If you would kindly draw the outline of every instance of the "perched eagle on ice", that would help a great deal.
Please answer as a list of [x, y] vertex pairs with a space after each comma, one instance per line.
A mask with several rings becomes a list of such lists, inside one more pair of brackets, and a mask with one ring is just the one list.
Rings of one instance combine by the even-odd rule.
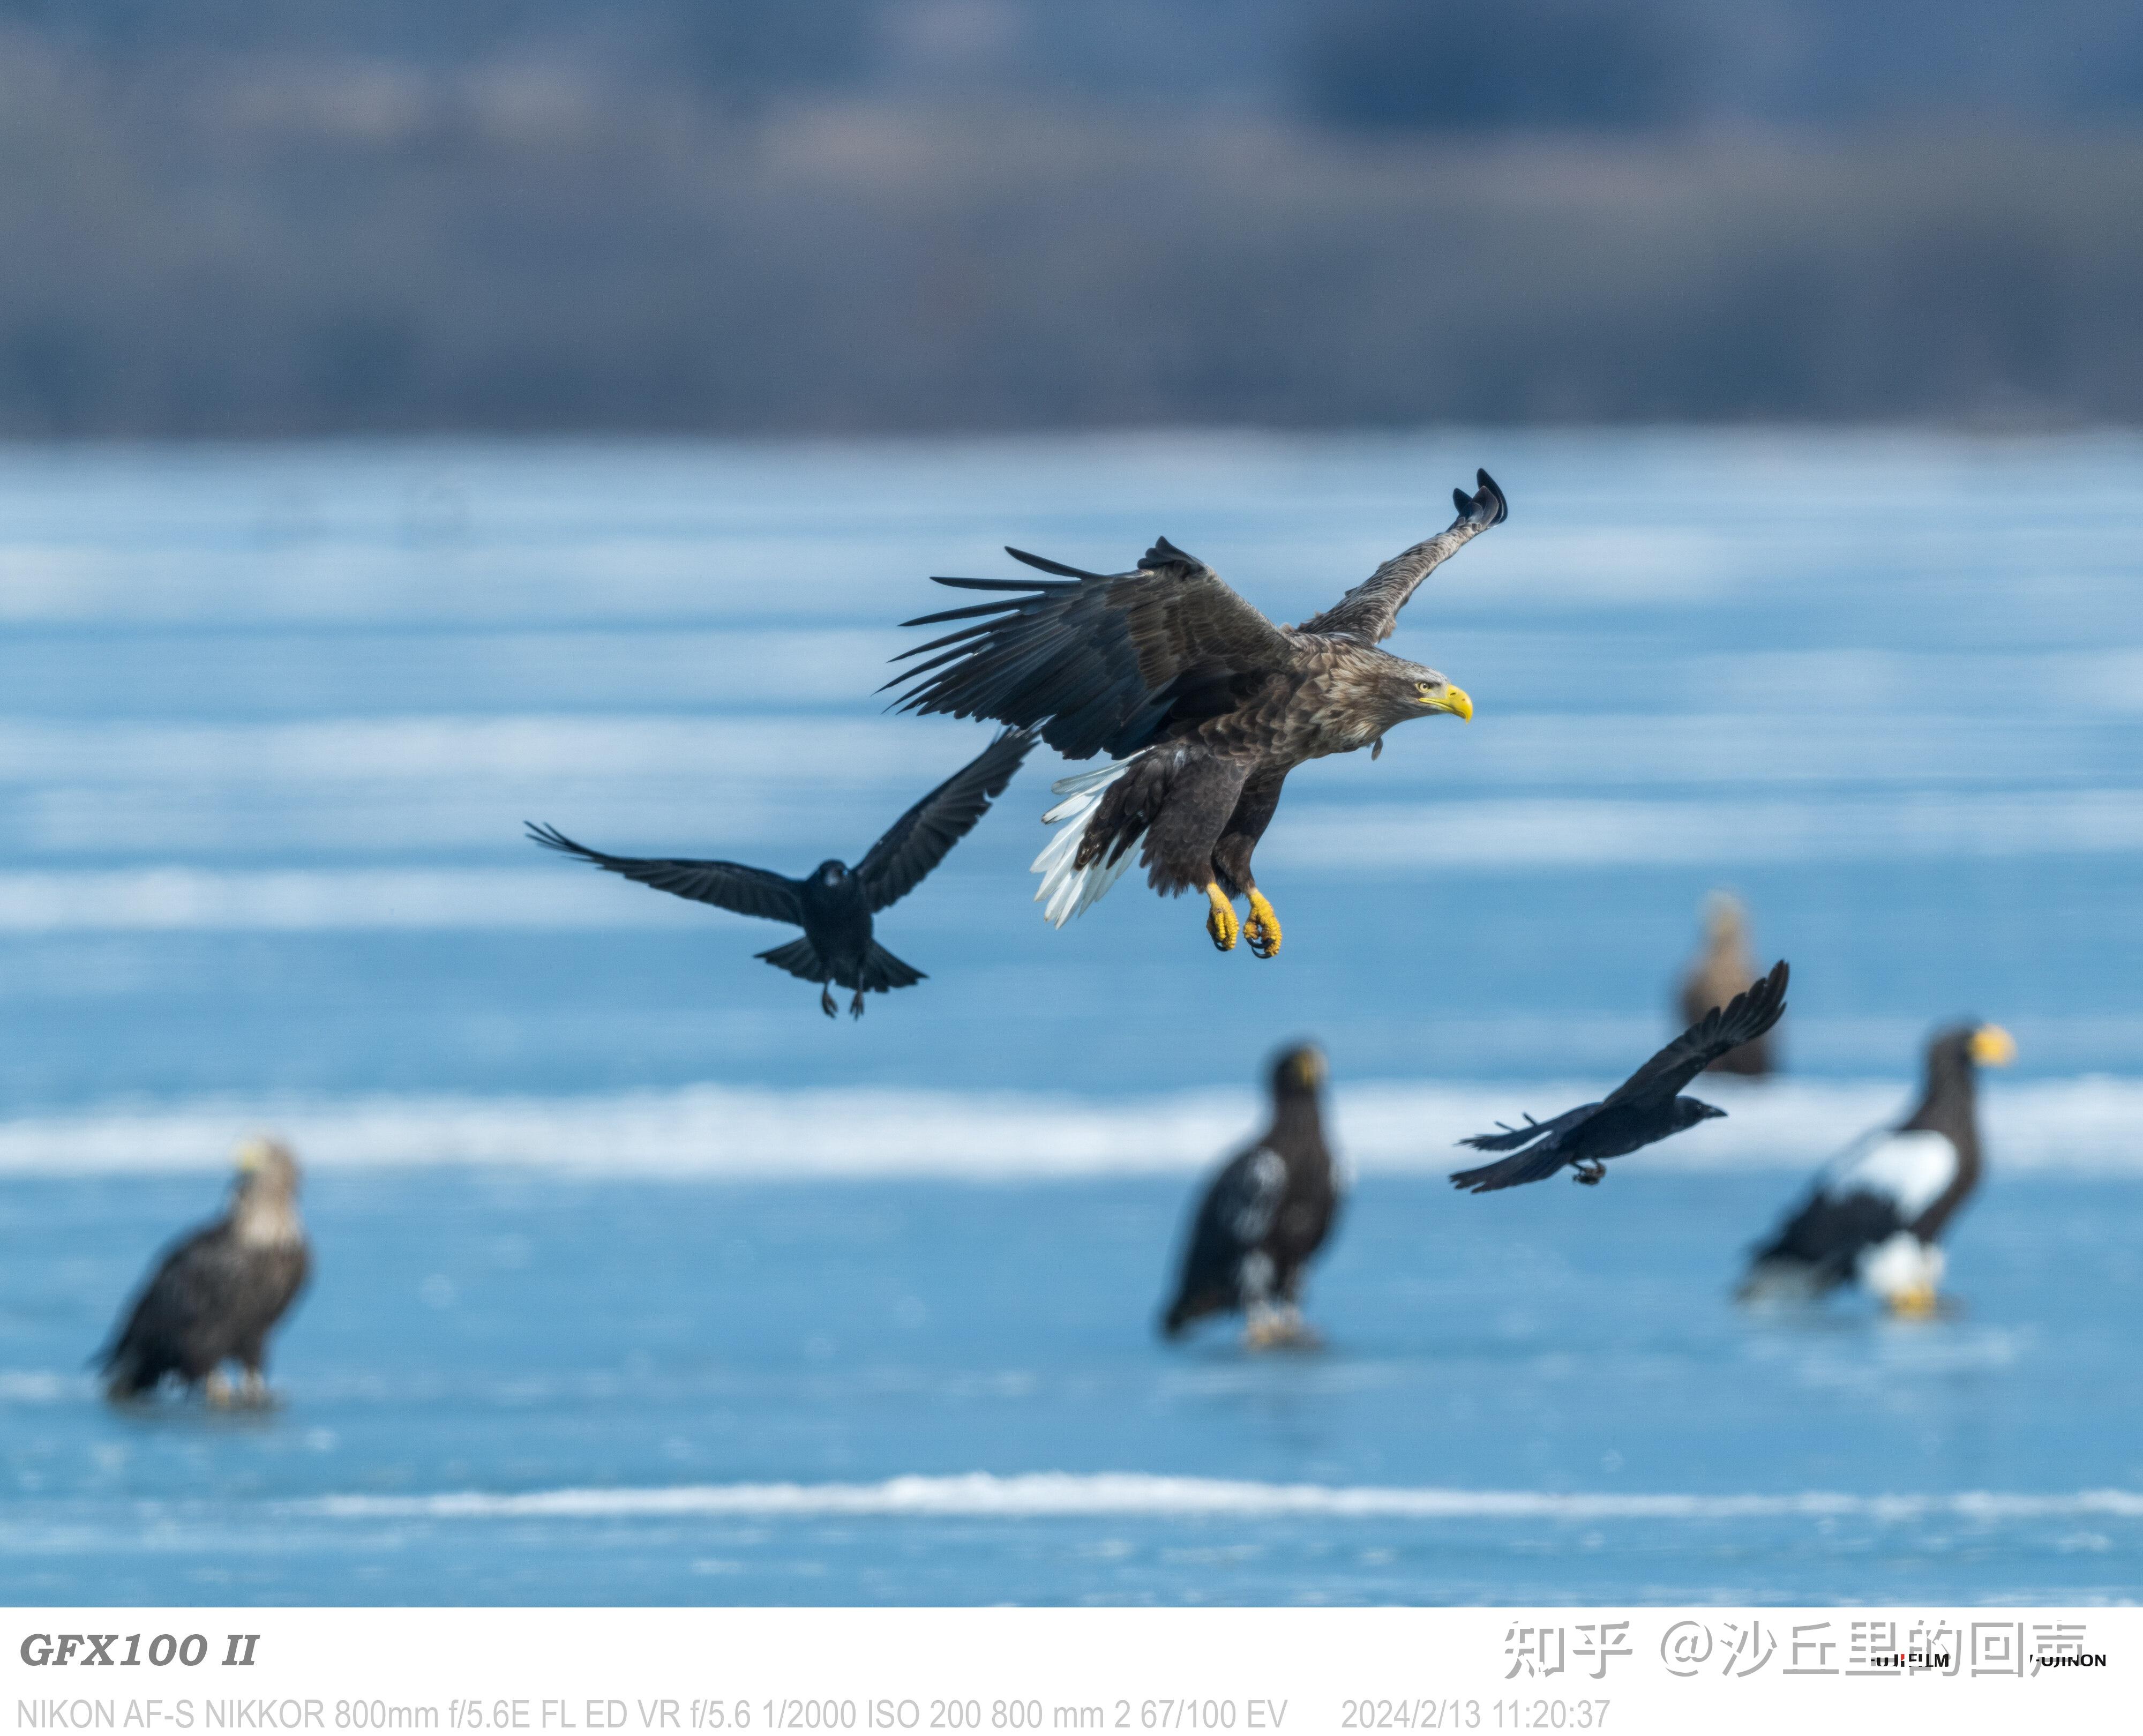
[[190, 1234], [168, 1250], [97, 1358], [111, 1398], [126, 1401], [152, 1393], [167, 1375], [176, 1374], [189, 1388], [205, 1384], [211, 1402], [229, 1403], [234, 1397], [220, 1371], [223, 1363], [235, 1360], [245, 1372], [240, 1402], [265, 1403], [265, 1338], [300, 1293], [309, 1270], [309, 1250], [296, 1202], [299, 1175], [291, 1151], [278, 1140], [255, 1137], [240, 1145], [236, 1159], [239, 1176], [226, 1215]]
[[854, 868], [829, 858], [802, 880], [720, 859], [620, 858], [583, 846], [548, 825], [527, 824], [532, 841], [655, 888], [740, 913], [800, 926], [803, 937], [755, 956], [821, 988], [820, 1007], [829, 1018], [838, 1016], [831, 985], [853, 990], [849, 1013], [860, 1019], [867, 992], [883, 992], [926, 980], [923, 973], [898, 958], [874, 940], [873, 917], [912, 891], [970, 830], [1009, 783], [1034, 742], [1032, 731], [1009, 729], [1001, 733], [982, 754], [906, 811]]
[[1759, 1037], [1775, 1023], [1784, 1009], [1789, 968], [1784, 960], [1723, 1007], [1715, 1006], [1600, 1102], [1583, 1105], [1543, 1123], [1527, 1117], [1527, 1126], [1466, 1139], [1459, 1143], [1483, 1150], [1514, 1152], [1495, 1163], [1452, 1174], [1451, 1181], [1462, 1189], [1479, 1194], [1540, 1180], [1571, 1165], [1577, 1183], [1596, 1185], [1605, 1176], [1605, 1160], [1635, 1151], [1726, 1111], [1699, 1100], [1678, 1095], [1710, 1064], [1735, 1046]]
[[[1048, 920], [1059, 926], [1096, 902], [1138, 854], [1154, 889], [1168, 896], [1199, 889], [1209, 898], [1208, 934], [1224, 952], [1242, 937], [1260, 958], [1280, 949], [1281, 925], [1251, 873], [1251, 853], [1274, 815], [1287, 774], [1305, 760], [1369, 747], [1374, 759], [1388, 730], [1411, 718], [1446, 712], [1471, 720], [1471, 698], [1436, 671], [1381, 650], [1403, 606], [1430, 571], [1508, 513], [1502, 492], [1483, 470], [1474, 496], [1454, 491], [1459, 516], [1446, 531], [1395, 556], [1331, 607], [1295, 628], [1271, 623], [1202, 562], [1161, 538], [1130, 572], [1098, 575], [1010, 548], [1013, 558], [1057, 577], [1035, 581], [938, 577], [950, 587], [1023, 595], [918, 617], [910, 626], [987, 617], [902, 655], [936, 654], [886, 685], [910, 684], [902, 709], [990, 718], [1029, 729], [1070, 760], [1107, 753], [1113, 763], [1057, 783], [1062, 802], [1044, 818], [1066, 828], [1035, 863]], [[1232, 903], [1240, 896], [1249, 908], [1240, 925]]]
[[1774, 1237], [1757, 1250], [1738, 1295], [1745, 1301], [1808, 1300], [1857, 1279], [1898, 1313], [1920, 1317], [1934, 1312], [1945, 1261], [1938, 1239], [1977, 1186], [1982, 1166], [1976, 1110], [1976, 1069], [2009, 1064], [2017, 1052], [2011, 1036], [1997, 1026], [1967, 1023], [1938, 1031], [1928, 1046], [1924, 1091], [1918, 1105], [1900, 1125], [1865, 1135], [1829, 1168]]
[[[1705, 949], [1684, 977], [1679, 998], [1680, 1016], [1685, 1025], [1695, 1024], [1710, 1008], [1721, 1005], [1757, 974], [1749, 942], [1746, 910], [1739, 899], [1725, 892], [1714, 892], [1706, 902]], [[1729, 1051], [1710, 1063], [1708, 1071], [1765, 1077], [1776, 1069], [1774, 1030]]]
[[1161, 1323], [1166, 1337], [1177, 1337], [1195, 1320], [1215, 1313], [1245, 1311], [1247, 1342], [1255, 1348], [1317, 1342], [1301, 1320], [1298, 1299], [1306, 1265], [1329, 1236], [1341, 1199], [1340, 1177], [1324, 1135], [1319, 1096], [1327, 1073], [1324, 1056], [1314, 1046], [1299, 1046], [1283, 1052], [1272, 1064], [1272, 1125], [1255, 1143], [1229, 1160], [1208, 1187], [1189, 1230], [1177, 1291]]

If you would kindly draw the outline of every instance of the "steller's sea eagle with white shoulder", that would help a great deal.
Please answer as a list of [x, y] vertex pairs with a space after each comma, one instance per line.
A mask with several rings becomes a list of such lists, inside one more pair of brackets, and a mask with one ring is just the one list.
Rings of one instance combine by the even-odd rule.
[[1857, 1280], [1901, 1316], [1925, 1316], [1936, 1312], [1945, 1259], [1938, 1241], [1978, 1185], [1983, 1164], [1976, 1110], [1976, 1072], [1980, 1066], [2008, 1065], [2017, 1052], [2010, 1035], [1997, 1026], [1968, 1022], [1938, 1031], [1928, 1045], [1924, 1090], [1918, 1106], [1900, 1125], [1864, 1136], [1824, 1171], [1773, 1238], [1757, 1249], [1738, 1295], [1748, 1303], [1810, 1299]]

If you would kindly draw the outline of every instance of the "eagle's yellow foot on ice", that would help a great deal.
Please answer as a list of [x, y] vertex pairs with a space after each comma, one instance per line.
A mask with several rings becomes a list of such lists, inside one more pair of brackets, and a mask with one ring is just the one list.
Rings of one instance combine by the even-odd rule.
[[1899, 1318], [1921, 1319], [1931, 1318], [1940, 1310], [1938, 1293], [1932, 1285], [1920, 1284], [1900, 1292], [1888, 1299], [1890, 1312]]
[[1240, 930], [1232, 904], [1216, 883], [1209, 883], [1205, 888], [1211, 907], [1205, 926], [1217, 949], [1225, 952], [1235, 949]]
[[1254, 889], [1248, 894], [1250, 913], [1243, 922], [1242, 935], [1255, 956], [1267, 959], [1275, 955], [1280, 948], [1283, 932], [1273, 907], [1260, 892]]

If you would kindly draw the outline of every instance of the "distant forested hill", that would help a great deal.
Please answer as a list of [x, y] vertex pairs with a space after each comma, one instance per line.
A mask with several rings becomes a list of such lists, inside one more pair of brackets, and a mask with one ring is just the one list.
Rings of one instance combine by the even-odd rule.
[[836, 432], [1236, 421], [1281, 424], [1750, 418], [2143, 420], [2143, 7], [2076, 0], [2027, 10], [1980, 0], [1759, 0], [1728, 8], [1669, 0], [804, 0], [748, 7], [668, 1], [0, 0], [0, 434], [237, 435], [434, 429]]

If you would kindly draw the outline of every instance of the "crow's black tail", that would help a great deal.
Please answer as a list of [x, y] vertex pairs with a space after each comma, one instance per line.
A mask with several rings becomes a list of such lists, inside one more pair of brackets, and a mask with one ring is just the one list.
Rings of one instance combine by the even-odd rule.
[[830, 975], [809, 937], [804, 937], [785, 945], [759, 953], [756, 957], [805, 981], [824, 985]]
[[881, 992], [912, 986], [925, 979], [925, 974], [898, 958], [874, 940], [870, 944], [862, 967], [860, 988], [866, 992]]

